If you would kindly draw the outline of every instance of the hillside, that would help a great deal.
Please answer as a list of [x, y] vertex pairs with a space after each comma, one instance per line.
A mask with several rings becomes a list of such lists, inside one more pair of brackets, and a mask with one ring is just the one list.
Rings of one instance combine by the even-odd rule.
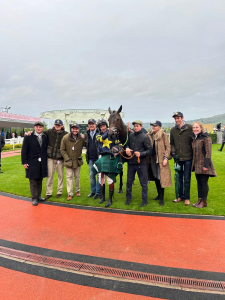
[[[187, 120], [187, 123], [192, 124], [197, 121], [202, 122], [204, 124], [214, 124], [215, 127], [217, 123], [222, 123], [222, 128], [224, 124], [225, 126], [225, 114], [221, 114], [206, 118], [202, 118], [193, 120]], [[170, 128], [174, 126], [174, 123], [170, 122], [172, 123], [163, 123], [162, 126], [164, 128]], [[143, 122], [143, 127], [147, 129], [151, 128], [150, 127], [150, 122], [145, 122], [144, 124]]]

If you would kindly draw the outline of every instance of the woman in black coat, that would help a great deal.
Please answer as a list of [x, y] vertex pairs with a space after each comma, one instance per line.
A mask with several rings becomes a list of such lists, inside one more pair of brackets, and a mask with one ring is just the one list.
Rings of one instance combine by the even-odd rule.
[[42, 122], [36, 122], [34, 125], [34, 131], [28, 136], [24, 137], [24, 139], [21, 154], [22, 163], [26, 171], [26, 178], [29, 178], [30, 183], [30, 187], [32, 198], [32, 205], [38, 205], [38, 201], [45, 201], [41, 197], [42, 186], [42, 182], [43, 178], [47, 177], [47, 146], [48, 142], [47, 137], [42, 131], [44, 126]]

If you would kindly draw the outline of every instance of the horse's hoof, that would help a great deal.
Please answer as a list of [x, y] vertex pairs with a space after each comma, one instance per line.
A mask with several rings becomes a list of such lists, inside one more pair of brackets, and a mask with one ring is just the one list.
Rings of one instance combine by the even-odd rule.
[[119, 188], [118, 193], [122, 193], [123, 192], [121, 188], [120, 190]]

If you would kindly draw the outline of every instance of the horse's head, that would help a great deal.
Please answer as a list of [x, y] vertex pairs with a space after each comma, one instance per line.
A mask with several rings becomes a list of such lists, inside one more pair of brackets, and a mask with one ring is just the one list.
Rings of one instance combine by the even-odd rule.
[[122, 110], [122, 104], [119, 109], [116, 111], [111, 111], [110, 107], [108, 110], [110, 114], [108, 121], [109, 123], [109, 136], [113, 139], [118, 139], [119, 130], [122, 123], [122, 119], [121, 118], [120, 113]]

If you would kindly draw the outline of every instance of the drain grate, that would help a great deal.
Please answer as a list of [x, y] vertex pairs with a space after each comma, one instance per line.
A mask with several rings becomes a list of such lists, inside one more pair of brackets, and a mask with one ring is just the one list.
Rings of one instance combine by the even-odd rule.
[[30, 262], [36, 263], [47, 266], [60, 268], [83, 272], [91, 274], [114, 277], [130, 280], [134, 280], [140, 282], [164, 284], [172, 286], [206, 290], [225, 292], [225, 282], [204, 280], [187, 278], [176, 277], [160, 275], [128, 270], [126, 270], [108, 267], [96, 265], [73, 261], [50, 257], [40, 255], [12, 249], [0, 246], [0, 255], [4, 255], [12, 258], [16, 258]]

